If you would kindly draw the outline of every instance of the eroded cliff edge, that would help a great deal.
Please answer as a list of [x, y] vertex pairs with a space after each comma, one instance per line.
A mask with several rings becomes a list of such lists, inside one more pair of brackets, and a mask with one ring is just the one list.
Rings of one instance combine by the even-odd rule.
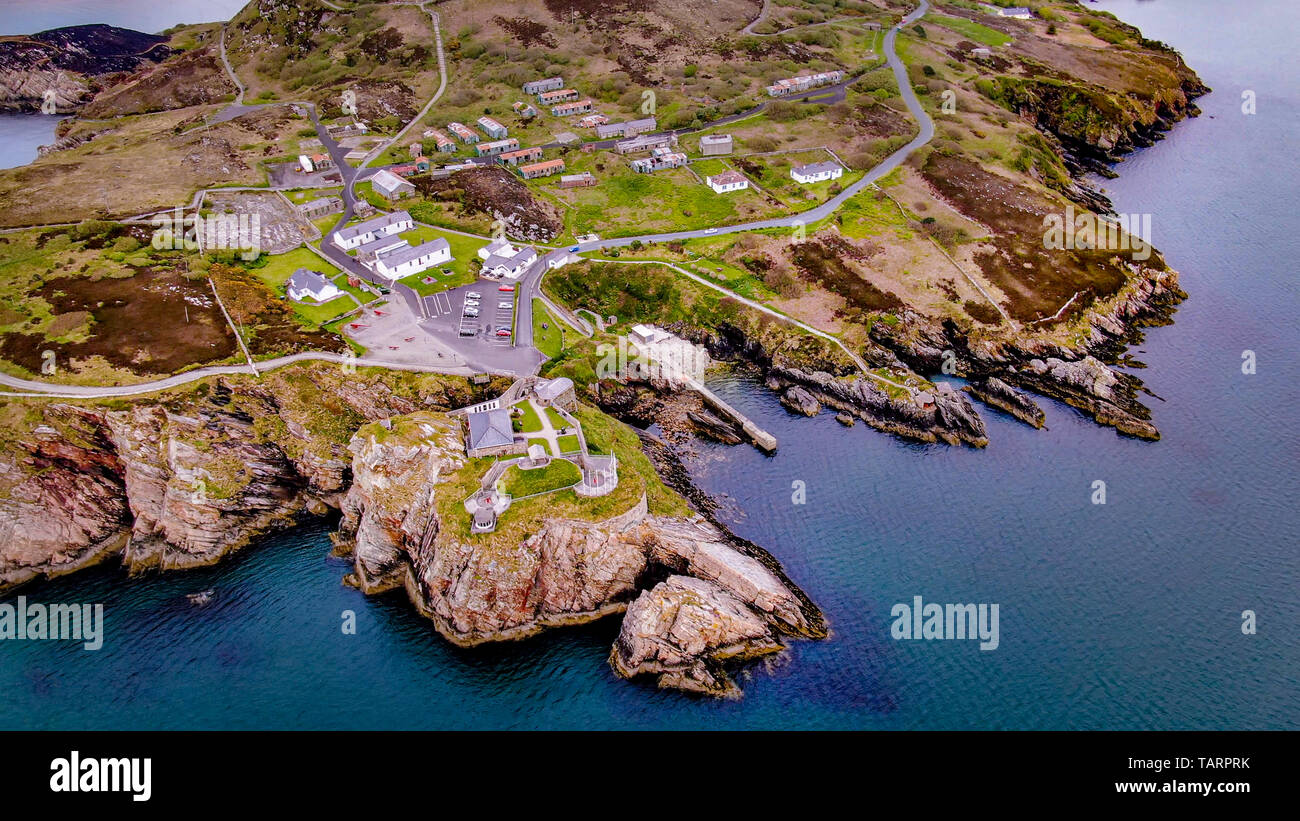
[[241, 376], [217, 379], [184, 393], [136, 402], [81, 407], [60, 403], [6, 406], [28, 431], [2, 448], [6, 480], [0, 500], [0, 590], [115, 559], [134, 572], [212, 565], [266, 532], [336, 508], [342, 511], [337, 550], [353, 555], [353, 581], [368, 594], [402, 588], [440, 634], [462, 646], [507, 640], [626, 612], [610, 663], [623, 677], [644, 676], [665, 686], [720, 696], [739, 693], [726, 670], [736, 662], [778, 652], [790, 638], [825, 636], [823, 616], [760, 549], [734, 537], [662, 484], [630, 431], [607, 418], [625, 474], [626, 491], [592, 507], [558, 502], [507, 512], [509, 525], [491, 534], [468, 533], [463, 501], [487, 461], [467, 458], [459, 423], [443, 411], [499, 393], [502, 380], [476, 388], [459, 379], [375, 373], [345, 375], [336, 368], [306, 365], [267, 375], [259, 382]]

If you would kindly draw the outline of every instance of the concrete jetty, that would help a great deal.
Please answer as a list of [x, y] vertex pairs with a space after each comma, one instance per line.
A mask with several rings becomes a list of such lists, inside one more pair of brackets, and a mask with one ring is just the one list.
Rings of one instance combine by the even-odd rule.
[[777, 438], [761, 428], [751, 420], [715, 394], [702, 383], [692, 378], [688, 383], [689, 387], [699, 393], [710, 407], [737, 423], [744, 432], [759, 449], [769, 453], [775, 452], [778, 446]]

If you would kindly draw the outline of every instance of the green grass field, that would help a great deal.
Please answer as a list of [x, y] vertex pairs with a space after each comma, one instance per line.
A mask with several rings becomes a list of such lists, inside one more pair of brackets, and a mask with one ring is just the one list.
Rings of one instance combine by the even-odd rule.
[[950, 17], [931, 14], [925, 17], [923, 21], [935, 24], [959, 33], [986, 46], [999, 47], [1011, 42], [1012, 38], [1004, 33], [963, 18]]
[[517, 421], [519, 432], [526, 433], [540, 432], [543, 427], [540, 419], [530, 402], [522, 402], [515, 406], [523, 410], [523, 415]]
[[509, 468], [500, 481], [505, 492], [516, 498], [552, 491], [571, 486], [581, 481], [581, 472], [572, 462], [557, 459], [545, 468], [521, 470], [516, 466]]
[[570, 453], [577, 452], [580, 448], [580, 441], [577, 435], [560, 436], [556, 441], [561, 453]]
[[267, 264], [259, 268], [251, 269], [254, 274], [279, 294], [283, 295], [285, 282], [299, 267], [319, 272], [330, 278], [340, 273], [340, 270], [308, 249], [300, 247], [286, 253], [267, 256]]
[[[477, 280], [477, 265], [471, 266], [471, 261], [478, 261], [477, 250], [487, 243], [482, 239], [445, 231], [418, 223], [415, 228], [400, 235], [413, 246], [441, 237], [449, 242], [453, 260], [421, 273], [404, 278], [400, 281], [416, 290], [422, 296], [473, 283]], [[423, 282], [427, 276], [436, 280], [431, 283]], [[444, 274], [443, 269], [449, 270], [451, 274]]]
[[532, 305], [533, 319], [533, 343], [543, 354], [553, 359], [559, 356], [562, 351], [562, 334], [559, 321], [552, 316], [540, 299], [535, 298]]
[[556, 430], [560, 430], [569, 426], [569, 422], [564, 419], [554, 408], [548, 407], [544, 409], [547, 418]]

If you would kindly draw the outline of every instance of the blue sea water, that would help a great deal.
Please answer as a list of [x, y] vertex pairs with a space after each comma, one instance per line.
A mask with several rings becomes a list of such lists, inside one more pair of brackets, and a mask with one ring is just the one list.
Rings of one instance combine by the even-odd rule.
[[[605, 661], [618, 626], [613, 620], [505, 646], [460, 650], [439, 639], [399, 593], [369, 599], [338, 583], [347, 567], [328, 557], [327, 521], [272, 536], [217, 568], [134, 579], [100, 568], [21, 591], [35, 601], [104, 602], [108, 627], [103, 651], [60, 642], [0, 643], [0, 728], [755, 728], [1227, 729], [1300, 728], [1300, 518], [1295, 509], [1300, 445], [1297, 378], [1298, 243], [1296, 134], [1300, 97], [1287, 68], [1300, 11], [1286, 0], [1237, 5], [1229, 16], [1213, 0], [1115, 0], [1098, 5], [1180, 49], [1214, 91], [1198, 102], [1206, 115], [1178, 125], [1165, 141], [1128, 159], [1106, 185], [1119, 211], [1153, 214], [1153, 238], [1190, 293], [1171, 326], [1152, 330], [1137, 352], [1162, 441], [1124, 439], [1064, 406], [1044, 400], [1048, 429], [1038, 431], [986, 410], [990, 444], [984, 451], [907, 443], [862, 427], [846, 430], [830, 417], [795, 418], [753, 380], [724, 377], [713, 386], [783, 442], [776, 456], [703, 442], [690, 467], [702, 487], [719, 497], [736, 532], [770, 549], [791, 576], [827, 613], [834, 633], [826, 642], [797, 642], [779, 663], [753, 668], [742, 677], [745, 699], [714, 703], [617, 680]], [[982, 653], [974, 642], [905, 642], [890, 639], [891, 607], [919, 595], [927, 602], [987, 602], [1000, 607], [1000, 647]], [[196, 608], [184, 594], [214, 588], [213, 603]], [[1241, 374], [1241, 355], [1247, 348], [1257, 355], [1258, 373]], [[1258, 634], [1241, 633], [1241, 612], [1256, 611]], [[340, 632], [342, 611], [357, 613], [357, 635]], [[1090, 503], [1097, 478], [1107, 482], [1106, 505]], [[1240, 112], [1244, 90], [1255, 91], [1257, 114]], [[807, 504], [792, 504], [793, 482], [806, 483]]]

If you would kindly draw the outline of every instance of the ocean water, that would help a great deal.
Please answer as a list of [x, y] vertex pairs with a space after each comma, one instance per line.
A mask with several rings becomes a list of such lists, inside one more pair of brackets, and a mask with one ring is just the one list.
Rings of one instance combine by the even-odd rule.
[[[1172, 326], [1152, 330], [1138, 350], [1161, 442], [1122, 438], [1066, 407], [1044, 399], [1048, 429], [1037, 431], [987, 409], [990, 445], [985, 451], [908, 443], [864, 428], [844, 429], [830, 416], [795, 418], [752, 379], [719, 378], [713, 387], [781, 439], [777, 455], [701, 442], [691, 472], [718, 499], [736, 532], [767, 547], [828, 615], [833, 633], [826, 642], [797, 642], [779, 662], [753, 667], [741, 677], [743, 700], [712, 702], [616, 680], [605, 661], [618, 624], [610, 621], [503, 646], [460, 651], [441, 640], [398, 593], [369, 599], [339, 584], [346, 565], [327, 558], [329, 521], [271, 536], [217, 568], [133, 579], [106, 567], [24, 589], [31, 601], [103, 602], [107, 623], [104, 649], [92, 653], [65, 642], [0, 642], [0, 728], [424, 728], [1223, 729], [1300, 728], [1300, 518], [1295, 509], [1300, 448], [1297, 377], [1298, 244], [1296, 134], [1300, 95], [1286, 70], [1298, 9], [1284, 0], [1239, 5], [1227, 18], [1212, 0], [1099, 4], [1179, 48], [1215, 92], [1199, 100], [1205, 116], [1179, 124], [1164, 142], [1129, 158], [1106, 185], [1120, 212], [1152, 213], [1153, 238], [1191, 293]], [[974, 642], [896, 641], [890, 638], [891, 607], [919, 595], [927, 602], [998, 603], [1000, 646], [983, 653]], [[215, 600], [198, 608], [184, 594], [210, 588]], [[1258, 634], [1241, 633], [1241, 612], [1257, 613]], [[1241, 374], [1242, 351], [1256, 352], [1258, 373]], [[356, 636], [339, 630], [346, 609], [357, 614]], [[1090, 503], [1097, 479], [1107, 482], [1106, 505]], [[1255, 91], [1256, 114], [1240, 112], [1244, 90]], [[795, 481], [806, 485], [806, 504], [792, 503]]]
[[37, 158], [39, 146], [55, 142], [55, 129], [63, 117], [32, 113], [12, 113], [0, 112], [0, 169], [13, 168], [28, 164]]

